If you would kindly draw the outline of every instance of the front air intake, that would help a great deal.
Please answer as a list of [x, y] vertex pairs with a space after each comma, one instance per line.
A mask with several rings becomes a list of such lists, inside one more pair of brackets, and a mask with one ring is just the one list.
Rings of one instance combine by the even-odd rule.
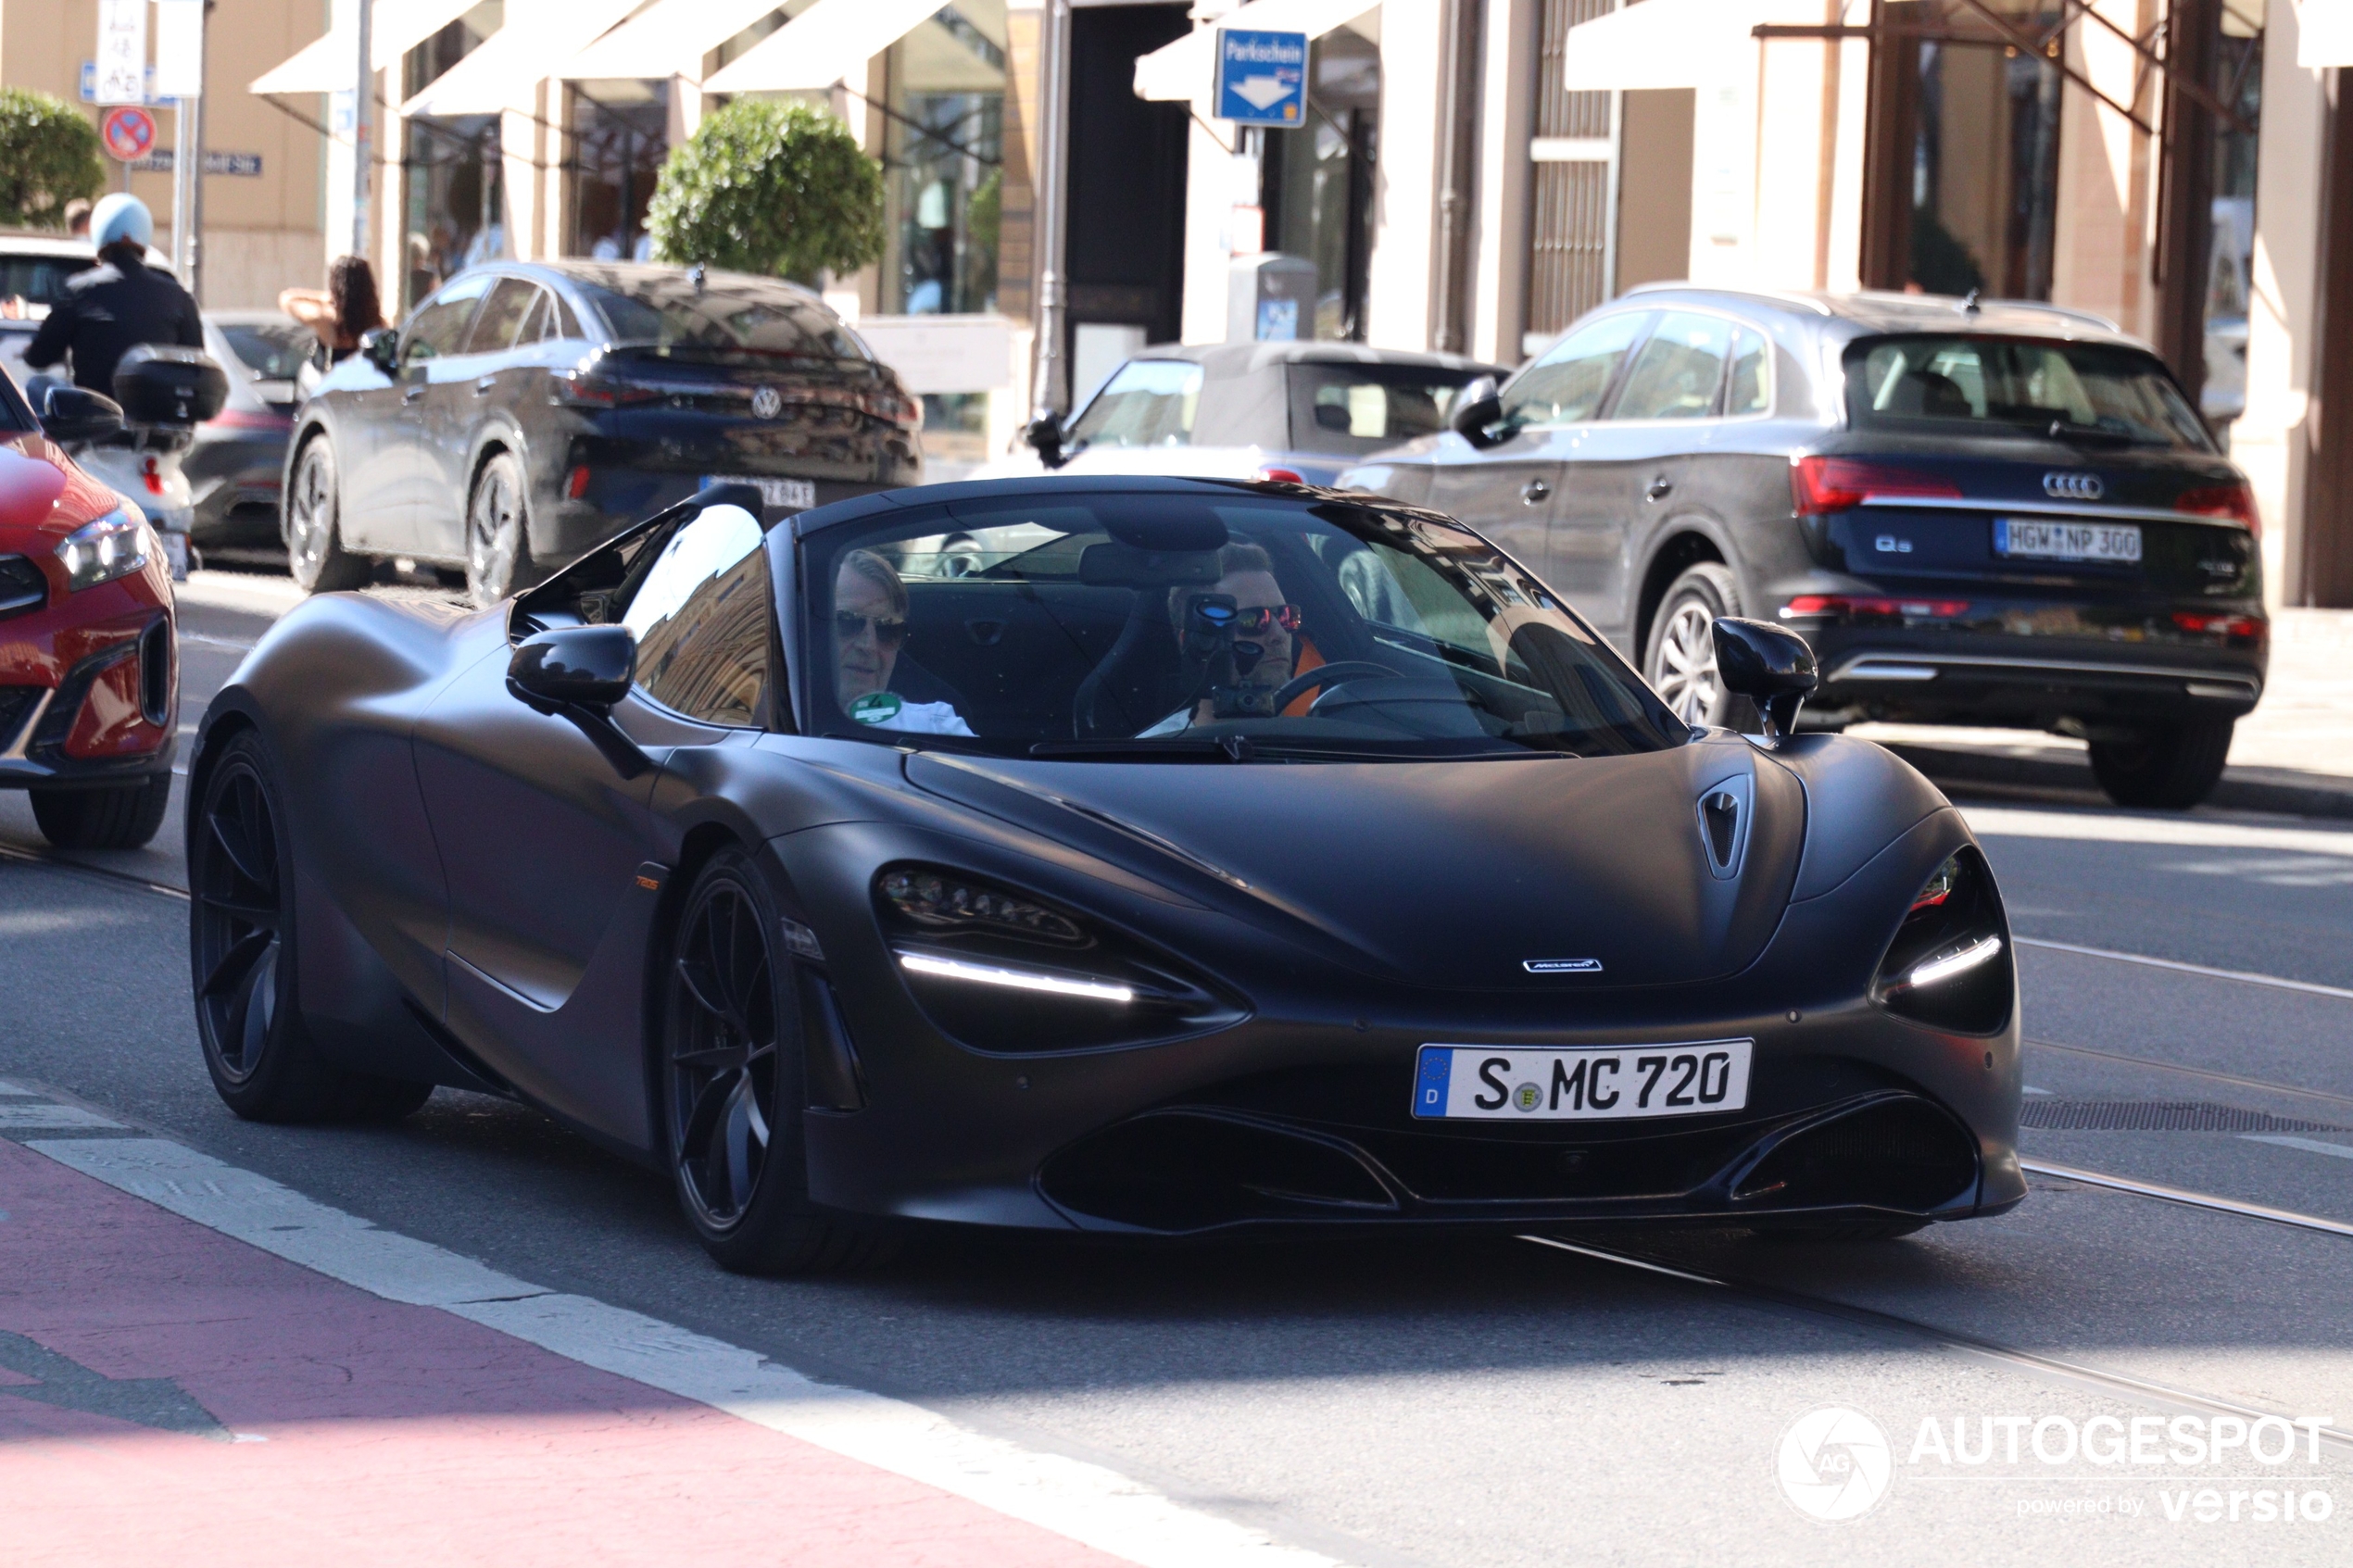
[[1784, 1135], [1731, 1184], [1735, 1201], [1777, 1209], [1856, 1205], [1923, 1213], [1968, 1194], [1979, 1177], [1976, 1142], [1952, 1116], [1922, 1098], [1894, 1094]]

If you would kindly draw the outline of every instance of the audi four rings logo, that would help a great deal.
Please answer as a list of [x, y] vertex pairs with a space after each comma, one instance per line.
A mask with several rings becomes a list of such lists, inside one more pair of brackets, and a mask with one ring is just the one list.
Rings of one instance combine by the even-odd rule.
[[2078, 471], [2052, 471], [2043, 475], [2042, 483], [2046, 495], [2054, 498], [2088, 501], [2098, 501], [2104, 495], [2104, 483], [2096, 474]]
[[780, 394], [774, 387], [761, 386], [753, 393], [750, 401], [750, 410], [755, 417], [763, 420], [775, 419], [781, 411], [782, 398]]

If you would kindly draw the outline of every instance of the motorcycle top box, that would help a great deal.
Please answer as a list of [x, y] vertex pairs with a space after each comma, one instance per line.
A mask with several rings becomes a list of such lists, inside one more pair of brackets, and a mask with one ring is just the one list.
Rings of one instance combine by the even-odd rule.
[[126, 424], [194, 426], [219, 414], [228, 396], [227, 374], [217, 361], [198, 349], [143, 344], [125, 353], [112, 379], [115, 400], [120, 405]]

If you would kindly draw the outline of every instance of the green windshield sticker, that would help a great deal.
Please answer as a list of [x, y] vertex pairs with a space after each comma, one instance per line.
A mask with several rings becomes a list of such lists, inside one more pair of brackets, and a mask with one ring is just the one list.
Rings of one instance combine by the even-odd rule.
[[868, 694], [852, 701], [848, 711], [857, 722], [872, 725], [884, 724], [896, 718], [904, 707], [903, 699], [896, 694], [886, 691]]

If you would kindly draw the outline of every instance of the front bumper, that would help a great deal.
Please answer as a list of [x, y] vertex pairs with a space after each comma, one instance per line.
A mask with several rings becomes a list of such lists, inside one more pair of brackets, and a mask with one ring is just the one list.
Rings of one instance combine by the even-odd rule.
[[[1529, 994], [1434, 992], [1268, 951], [1262, 934], [1214, 912], [1095, 897], [1104, 917], [1148, 929], [1253, 1001], [1244, 1022], [1185, 1040], [1100, 1051], [981, 1054], [944, 1035], [912, 997], [875, 927], [867, 891], [875, 868], [894, 859], [938, 859], [1000, 875], [973, 842], [867, 823], [814, 829], [774, 842], [784, 897], [818, 929], [864, 1103], [856, 1110], [811, 1110], [804, 1119], [812, 1198], [847, 1210], [955, 1222], [1117, 1233], [1188, 1234], [1243, 1227], [1478, 1226], [1592, 1222], [1769, 1223], [1796, 1217], [1955, 1219], [2002, 1211], [2025, 1195], [2015, 1149], [2020, 1080], [2017, 1008], [1994, 1035], [1947, 1035], [1893, 1017], [1864, 995], [1886, 933], [1857, 945], [1851, 910], [1901, 903], [1967, 834], [1949, 811], [1922, 822], [1835, 893], [1793, 904], [1768, 951], [1740, 976], [1647, 993], [1532, 985]], [[1755, 1041], [1749, 1106], [1725, 1115], [1619, 1123], [1433, 1123], [1410, 1116], [1415, 1054], [1427, 1042], [1533, 1047], [1663, 1044], [1739, 1037]]]
[[144, 571], [69, 596], [54, 583], [43, 607], [0, 620], [0, 787], [98, 787], [139, 780], [169, 769], [176, 749], [178, 669], [167, 566], [158, 556]]

